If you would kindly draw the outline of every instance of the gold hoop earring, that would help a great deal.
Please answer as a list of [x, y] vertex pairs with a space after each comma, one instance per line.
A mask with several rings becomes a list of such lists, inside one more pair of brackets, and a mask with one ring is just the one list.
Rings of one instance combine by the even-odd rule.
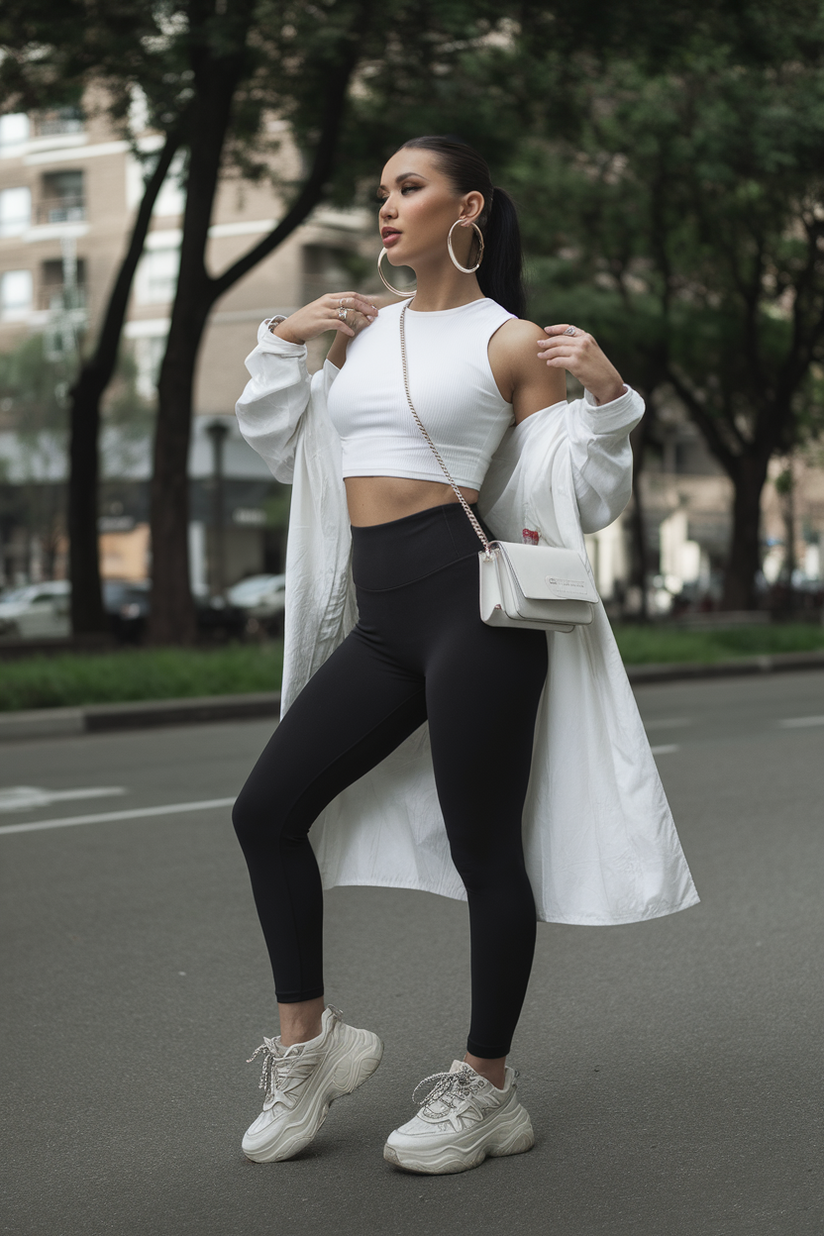
[[483, 258], [484, 248], [484, 240], [483, 235], [479, 227], [473, 222], [471, 225], [476, 233], [479, 245], [478, 261], [474, 267], [470, 268], [466, 268], [460, 265], [455, 256], [452, 244], [452, 234], [456, 226], [463, 222], [459, 219], [453, 224], [449, 231], [447, 239], [448, 252], [451, 260], [456, 269], [463, 273], [475, 273], [479, 267]]
[[386, 278], [383, 273], [381, 266], [382, 260], [387, 254], [386, 248], [382, 248], [377, 261], [377, 269], [379, 276], [386, 288], [394, 294], [403, 297], [409, 297], [415, 294], [416, 290], [415, 287], [403, 290], [395, 288]]

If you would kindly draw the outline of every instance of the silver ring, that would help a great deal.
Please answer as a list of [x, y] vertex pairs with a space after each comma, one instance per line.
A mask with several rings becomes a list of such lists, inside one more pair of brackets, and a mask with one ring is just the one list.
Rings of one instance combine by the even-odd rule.
[[338, 318], [346, 322], [348, 317], [349, 310], [341, 305], [338, 309], [337, 314]]
[[573, 326], [569, 326], [563, 333], [566, 335], [574, 336], [578, 333], [577, 329]]

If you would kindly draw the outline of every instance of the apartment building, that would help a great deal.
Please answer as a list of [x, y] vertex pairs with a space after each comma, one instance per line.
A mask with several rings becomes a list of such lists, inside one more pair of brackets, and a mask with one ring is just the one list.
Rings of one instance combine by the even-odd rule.
[[[141, 197], [143, 168], [125, 140], [112, 132], [98, 108], [66, 109], [0, 116], [0, 353], [10, 353], [34, 333], [44, 333], [50, 349], [69, 351], [83, 338], [93, 339]], [[228, 430], [223, 450], [226, 583], [281, 564], [282, 534], [276, 513], [283, 505], [269, 471], [238, 435], [232, 407], [247, 377], [242, 360], [254, 346], [257, 325], [264, 316], [288, 312], [332, 286], [351, 284], [347, 255], [375, 248], [370, 212], [323, 210], [227, 293], [215, 308], [204, 337], [196, 381], [194, 434], [190, 461], [192, 578], [195, 587], [207, 588], [212, 574], [214, 434], [208, 428], [216, 423]], [[35, 444], [21, 439], [13, 408], [0, 406], [0, 488], [49, 489], [50, 530], [26, 528], [21, 506], [8, 491], [0, 507], [0, 586], [65, 571], [65, 528], [58, 528], [66, 473], [64, 436]], [[176, 285], [183, 199], [177, 180], [179, 165], [171, 171], [157, 201], [144, 253], [135, 278], [124, 335], [136, 363], [138, 392], [152, 401]], [[108, 429], [104, 431], [101, 524], [104, 574], [146, 575], [150, 433], [135, 436]], [[273, 186], [227, 179], [220, 187], [210, 233], [208, 263], [215, 272], [223, 270], [274, 226], [283, 204]], [[146, 156], [160, 147], [160, 137], [148, 131], [139, 136], [138, 147]], [[278, 171], [289, 176], [294, 155], [285, 153]], [[311, 361], [319, 364], [321, 340]]]
[[[0, 116], [0, 353], [10, 353], [33, 334], [43, 333], [52, 352], [69, 354], [83, 337], [93, 340], [142, 190], [143, 166], [90, 100], [86, 111], [66, 109]], [[285, 494], [238, 434], [232, 406], [247, 377], [242, 361], [254, 345], [257, 323], [274, 312], [287, 313], [331, 287], [356, 284], [368, 292], [381, 287], [375, 275], [353, 279], [353, 255], [369, 273], [379, 248], [370, 211], [318, 209], [309, 222], [227, 293], [214, 309], [202, 344], [195, 391], [195, 419], [190, 463], [192, 584], [201, 591], [215, 584], [215, 443], [223, 428], [224, 584], [260, 571], [281, 569]], [[675, 411], [666, 423], [662, 451], [650, 460], [643, 477], [650, 561], [659, 560], [661, 605], [684, 584], [716, 593], [729, 537], [731, 488], [690, 424]], [[67, 552], [63, 511], [66, 471], [64, 434], [41, 435], [34, 443], [3, 400], [0, 404], [0, 587], [65, 573]], [[103, 572], [112, 577], [144, 577], [149, 568], [150, 421], [147, 416], [143, 435], [106, 427], [102, 440], [103, 472], [100, 501]], [[176, 284], [183, 200], [173, 168], [157, 201], [129, 307], [124, 337], [136, 364], [138, 392], [151, 406]], [[275, 187], [226, 179], [217, 198], [207, 255], [211, 270], [221, 271], [270, 230], [284, 206]], [[818, 542], [824, 527], [824, 473], [815, 460], [796, 469], [793, 516], [796, 561], [810, 578], [820, 577]], [[629, 560], [625, 525], [619, 523], [587, 540], [602, 596], [621, 595]], [[763, 498], [768, 574], [776, 575], [786, 557], [787, 507], [770, 482]], [[137, 143], [146, 156], [160, 147], [160, 137], [145, 130]], [[285, 144], [278, 171], [294, 174], [296, 157]], [[309, 364], [318, 366], [327, 342], [317, 340]]]

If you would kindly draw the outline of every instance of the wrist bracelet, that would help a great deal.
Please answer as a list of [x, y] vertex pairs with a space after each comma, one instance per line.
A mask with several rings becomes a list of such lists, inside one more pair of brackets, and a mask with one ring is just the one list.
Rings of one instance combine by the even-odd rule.
[[285, 321], [287, 320], [287, 315], [276, 315], [269, 320], [268, 326], [270, 333], [274, 333], [275, 328]]

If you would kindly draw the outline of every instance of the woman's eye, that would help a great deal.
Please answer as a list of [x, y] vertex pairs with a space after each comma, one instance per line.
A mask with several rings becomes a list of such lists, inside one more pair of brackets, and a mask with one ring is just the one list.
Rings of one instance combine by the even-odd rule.
[[409, 191], [413, 191], [419, 188], [421, 186], [413, 185], [406, 185], [401, 189], [402, 194], [406, 194]]

